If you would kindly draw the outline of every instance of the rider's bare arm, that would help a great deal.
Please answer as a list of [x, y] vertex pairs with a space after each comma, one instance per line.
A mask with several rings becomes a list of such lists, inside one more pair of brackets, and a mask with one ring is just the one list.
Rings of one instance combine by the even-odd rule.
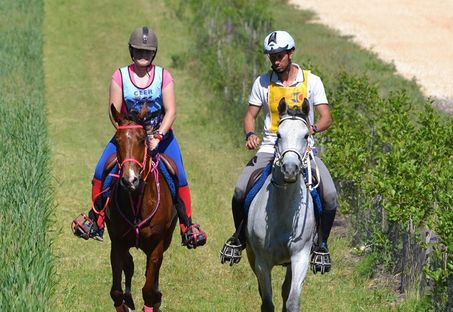
[[246, 137], [246, 147], [251, 150], [255, 149], [259, 146], [260, 142], [260, 138], [255, 134], [254, 133], [255, 129], [255, 125], [256, 119], [261, 108], [260, 106], [253, 105], [249, 105], [244, 117], [244, 130]]
[[110, 119], [115, 128], [117, 128], [117, 124], [112, 117], [110, 108], [111, 104], [113, 104], [118, 112], [121, 112], [122, 103], [123, 101], [122, 90], [120, 86], [113, 80], [112, 80], [110, 85], [109, 94], [109, 101], [108, 110]]
[[[315, 106], [315, 107], [318, 114], [318, 119], [315, 123], [316, 132], [320, 132], [324, 131], [328, 129], [332, 123], [332, 118], [329, 106], [328, 104], [319, 104]], [[313, 127], [311, 130], [312, 134], [313, 132]]]

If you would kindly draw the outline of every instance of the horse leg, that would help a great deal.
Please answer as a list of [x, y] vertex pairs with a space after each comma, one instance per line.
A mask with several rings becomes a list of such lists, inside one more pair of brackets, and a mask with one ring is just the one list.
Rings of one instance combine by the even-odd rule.
[[131, 283], [134, 272], [134, 264], [132, 256], [129, 251], [127, 251], [126, 256], [124, 263], [124, 268], [123, 268], [125, 276], [125, 285], [124, 302], [127, 306], [133, 310], [135, 310], [135, 306], [131, 292]]
[[287, 306], [285, 311], [292, 312], [299, 311], [300, 300], [300, 296], [303, 286], [306, 275], [308, 270], [310, 257], [311, 244], [307, 244], [299, 253], [291, 258], [291, 273], [292, 271], [291, 280], [291, 284], [288, 296], [286, 301], [284, 304]]
[[286, 268], [286, 272], [284, 281], [282, 285], [281, 295], [283, 300], [283, 303], [282, 312], [287, 312], [286, 306], [286, 302], [288, 298], [291, 287], [292, 275], [291, 264], [288, 264]]
[[156, 311], [158, 311], [161, 304], [161, 299], [162, 295], [158, 288], [158, 281], [159, 271], [163, 260], [164, 244], [164, 240], [161, 240], [155, 247], [152, 251], [147, 251], [147, 258], [146, 281], [144, 287], [142, 288], [142, 292], [145, 308], [144, 306], [145, 311], [152, 308]]
[[112, 285], [110, 293], [111, 298], [114, 302], [114, 306], [118, 308], [123, 305], [124, 298], [124, 294], [121, 285], [122, 279], [122, 275], [124, 260], [126, 256], [127, 250], [119, 245], [119, 244], [112, 241], [110, 257], [112, 272]]
[[261, 258], [255, 257], [254, 271], [257, 277], [259, 286], [260, 295], [262, 300], [261, 311], [264, 312], [274, 312], [274, 306], [272, 300], [272, 294], [271, 273], [271, 269], [273, 268], [266, 264]]

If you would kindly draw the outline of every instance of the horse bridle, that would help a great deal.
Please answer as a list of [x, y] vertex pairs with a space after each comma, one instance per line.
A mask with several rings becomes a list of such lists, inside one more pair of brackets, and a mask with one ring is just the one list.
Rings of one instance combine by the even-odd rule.
[[[147, 158], [148, 154], [148, 144], [146, 138], [145, 141], [145, 147], [144, 152], [143, 161], [141, 162], [134, 158], [128, 158], [124, 159], [121, 163], [118, 163], [119, 168], [120, 172], [125, 163], [132, 162], [136, 164], [140, 167], [141, 170], [140, 173], [141, 176], [146, 167]], [[141, 125], [125, 125], [123, 126], [119, 126], [118, 125], [117, 130], [125, 130], [130, 129], [145, 128]], [[149, 166], [149, 169], [144, 179], [143, 179], [145, 182], [150, 172], [152, 166]]]
[[[294, 149], [290, 148], [287, 149], [282, 152], [279, 151], [278, 146], [278, 139], [276, 143], [275, 155], [274, 164], [278, 166], [282, 166], [282, 161], [284, 157], [287, 153], [295, 153], [300, 161], [301, 165], [299, 172], [300, 173], [303, 169], [309, 156], [308, 142], [307, 140], [307, 145], [305, 149], [304, 155], [303, 155], [298, 151]], [[285, 117], [280, 120], [278, 125], [280, 126], [281, 123], [287, 120], [299, 120], [303, 122], [305, 126], [309, 127], [308, 126], [307, 122], [304, 118], [296, 116], [289, 116]]]
[[[149, 167], [145, 177], [143, 179], [142, 184], [142, 188], [138, 200], [134, 201], [131, 194], [129, 192], [129, 198], [130, 204], [134, 218], [134, 222], [132, 222], [127, 218], [119, 207], [115, 206], [123, 218], [134, 230], [136, 238], [136, 246], [140, 245], [139, 244], [139, 230], [147, 223], [148, 223], [155, 214], [160, 205], [160, 184], [158, 176], [158, 167], [160, 158], [158, 153], [157, 155], [156, 161], [153, 161]], [[138, 218], [139, 213], [139, 209], [142, 203], [143, 199], [143, 189], [144, 185], [143, 182], [146, 183], [149, 173], [153, 173], [157, 191], [157, 197], [156, 204], [149, 215], [145, 219], [140, 221]], [[138, 161], [134, 158], [130, 158], [124, 159], [120, 164], [118, 161], [118, 166], [120, 171], [125, 163], [130, 162], [136, 163], [141, 169], [140, 175], [145, 171], [148, 155], [148, 144], [145, 137], [145, 148], [143, 162]], [[126, 125], [124, 126], [118, 126], [116, 130], [124, 130], [129, 129], [144, 128], [140, 125]], [[126, 232], [123, 236], [127, 234]]]

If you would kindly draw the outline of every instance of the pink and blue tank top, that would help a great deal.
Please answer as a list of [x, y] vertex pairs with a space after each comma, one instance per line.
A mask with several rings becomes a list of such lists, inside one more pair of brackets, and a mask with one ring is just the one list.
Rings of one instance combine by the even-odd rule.
[[132, 79], [130, 70], [130, 66], [126, 66], [119, 69], [121, 75], [123, 96], [123, 100], [128, 112], [139, 112], [142, 108], [143, 104], [147, 102], [148, 114], [145, 118], [145, 124], [154, 127], [158, 127], [162, 120], [165, 112], [164, 110], [162, 93], [164, 72], [162, 67], [155, 65], [149, 70], [153, 72], [149, 74], [152, 78], [151, 82], [145, 87], [142, 88], [137, 86]]

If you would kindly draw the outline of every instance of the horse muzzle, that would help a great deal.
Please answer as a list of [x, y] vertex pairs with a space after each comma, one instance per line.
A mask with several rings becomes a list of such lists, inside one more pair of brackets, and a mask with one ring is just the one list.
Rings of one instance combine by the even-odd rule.
[[133, 172], [127, 172], [122, 175], [120, 181], [121, 186], [123, 187], [130, 192], [133, 192], [137, 190], [139, 186], [140, 182], [140, 175], [137, 174]]
[[289, 163], [287, 164], [283, 164], [282, 167], [283, 178], [286, 183], [295, 183], [300, 172], [300, 166], [294, 163]]

